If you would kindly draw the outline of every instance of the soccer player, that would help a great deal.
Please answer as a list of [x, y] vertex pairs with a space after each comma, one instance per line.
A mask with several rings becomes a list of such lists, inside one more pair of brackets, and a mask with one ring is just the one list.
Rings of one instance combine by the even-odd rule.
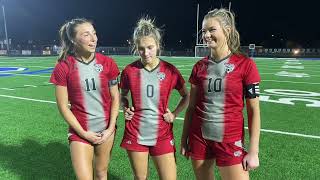
[[[240, 180], [249, 179], [249, 170], [253, 170], [259, 166], [259, 160], [258, 155], [259, 147], [260, 125], [259, 92], [259, 87], [260, 77], [254, 61], [240, 52], [240, 38], [235, 26], [234, 14], [226, 9], [214, 9], [205, 15], [202, 25], [202, 36], [203, 40], [210, 49], [210, 55], [200, 60], [194, 66], [189, 81], [191, 83], [190, 98], [190, 102], [186, 112], [183, 132], [181, 142], [181, 153], [186, 156], [191, 156], [193, 168], [197, 180], [214, 180], [213, 166], [217, 165], [221, 176], [223, 180], [242, 179]], [[244, 151], [244, 120], [242, 111], [244, 107], [244, 98], [248, 117], [248, 122], [250, 139], [248, 151]]]
[[[120, 74], [117, 66], [112, 59], [96, 52], [97, 38], [96, 32], [91, 22], [85, 19], [73, 19], [62, 26], [60, 30], [60, 37], [62, 45], [62, 51], [51, 77], [50, 82], [56, 85], [55, 91], [58, 108], [61, 114], [70, 127], [68, 136], [72, 163], [77, 179], [106, 179], [109, 160], [114, 140], [116, 119], [118, 115], [120, 98], [119, 95], [117, 78]], [[71, 105], [69, 109], [68, 102]]]
[[[125, 131], [121, 146], [126, 149], [128, 154], [134, 175], [134, 180], [143, 180], [147, 179], [149, 153], [152, 158], [157, 169], [160, 179], [171, 180], [176, 179], [175, 149], [173, 131], [173, 122], [177, 116], [188, 104], [189, 96], [184, 80], [179, 71], [171, 64], [159, 58], [158, 55], [160, 50], [161, 38], [159, 29], [153, 24], [153, 20], [146, 18], [141, 18], [138, 22], [133, 34], [134, 48], [139, 54], [141, 58], [126, 66], [121, 75], [120, 87], [121, 89], [121, 101], [123, 106], [125, 117]], [[178, 90], [181, 98], [176, 108], [172, 111], [168, 108], [169, 97], [173, 89]], [[128, 94], [130, 90], [132, 106], [129, 106], [129, 101]]]

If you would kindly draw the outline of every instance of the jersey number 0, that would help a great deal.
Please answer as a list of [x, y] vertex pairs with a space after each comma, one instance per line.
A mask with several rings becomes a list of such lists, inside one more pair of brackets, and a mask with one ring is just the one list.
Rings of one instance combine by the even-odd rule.
[[147, 85], [147, 97], [153, 97], [154, 93], [154, 86], [152, 85]]

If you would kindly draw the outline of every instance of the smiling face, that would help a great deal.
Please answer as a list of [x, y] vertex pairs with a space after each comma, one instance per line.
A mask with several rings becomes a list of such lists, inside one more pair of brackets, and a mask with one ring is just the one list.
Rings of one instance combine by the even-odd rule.
[[91, 54], [95, 52], [97, 44], [97, 37], [96, 32], [92, 24], [90, 23], [84, 23], [77, 25], [75, 28], [75, 35], [74, 39], [75, 51], [79, 54]]
[[202, 28], [202, 36], [204, 43], [206, 43], [209, 48], [216, 49], [221, 48], [225, 46], [227, 46], [227, 38], [222, 27], [217, 18], [208, 18], [203, 21]]
[[145, 65], [152, 65], [152, 64], [157, 62], [157, 53], [159, 49], [159, 47], [155, 40], [152, 36], [145, 36], [139, 39], [137, 43], [137, 49], [139, 54], [141, 58], [142, 63]]

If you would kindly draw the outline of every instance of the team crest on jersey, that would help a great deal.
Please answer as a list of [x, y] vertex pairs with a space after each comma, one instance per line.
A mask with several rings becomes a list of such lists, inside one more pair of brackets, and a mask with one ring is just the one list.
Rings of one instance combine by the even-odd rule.
[[161, 81], [165, 79], [165, 73], [162, 72], [158, 72], [157, 74], [157, 78]]
[[101, 72], [103, 71], [103, 66], [100, 64], [94, 64], [94, 67], [96, 71], [100, 73]]
[[234, 70], [235, 66], [234, 64], [225, 63], [225, 68], [227, 73], [230, 73]]
[[172, 146], [174, 146], [175, 142], [174, 144], [174, 139], [170, 140], [171, 147]]
[[239, 157], [243, 154], [242, 153], [239, 149], [239, 151], [235, 151], [234, 154], [235, 157]]

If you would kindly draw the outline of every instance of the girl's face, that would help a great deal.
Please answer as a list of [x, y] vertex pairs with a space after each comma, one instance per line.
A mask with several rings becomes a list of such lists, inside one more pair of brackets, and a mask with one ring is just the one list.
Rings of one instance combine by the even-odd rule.
[[220, 48], [225, 45], [227, 45], [227, 38], [219, 22], [216, 18], [208, 18], [203, 21], [202, 28], [202, 37], [205, 44], [207, 44], [208, 47], [214, 49]]
[[143, 64], [151, 64], [156, 61], [157, 57], [157, 52], [159, 48], [158, 45], [155, 40], [152, 36], [144, 36], [146, 37], [142, 37], [139, 41], [138, 39], [137, 48], [138, 52], [141, 58]]
[[80, 24], [75, 27], [75, 31], [76, 33], [74, 38], [74, 42], [76, 52], [81, 53], [94, 53], [96, 49], [98, 37], [97, 39], [96, 31], [91, 23], [82, 23], [84, 24]]

